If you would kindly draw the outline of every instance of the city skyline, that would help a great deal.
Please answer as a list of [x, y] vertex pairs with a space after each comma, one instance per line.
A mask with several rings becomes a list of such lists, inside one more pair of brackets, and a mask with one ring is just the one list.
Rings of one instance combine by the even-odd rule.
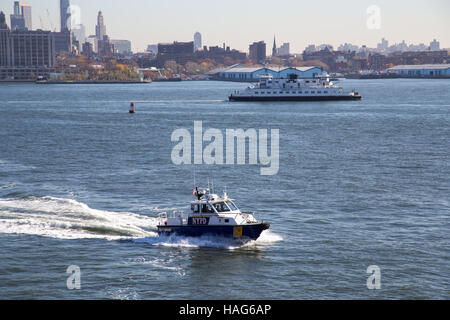
[[[269, 10], [269, 1], [252, 1], [240, 2], [233, 0], [226, 3], [200, 0], [194, 0], [187, 3], [179, 0], [174, 0], [165, 2], [132, 0], [126, 2], [98, 0], [94, 2], [85, 0], [70, 0], [71, 4], [79, 6], [81, 10], [81, 23], [86, 27], [86, 37], [95, 33], [98, 12], [102, 10], [109, 36], [114, 39], [126, 39], [131, 41], [133, 51], [143, 52], [149, 44], [176, 41], [193, 41], [193, 36], [196, 31], [201, 32], [203, 44], [209, 46], [220, 45], [225, 42], [229, 46], [248, 53], [249, 44], [263, 40], [268, 44], [272, 44], [274, 33], [279, 43], [290, 43], [290, 52], [299, 54], [309, 45], [331, 44], [335, 48], [345, 43], [376, 48], [382, 38], [386, 38], [391, 44], [403, 42], [429, 45], [432, 40], [437, 38], [442, 48], [450, 48], [450, 40], [447, 33], [450, 28], [450, 4], [446, 1], [440, 0], [424, 1], [420, 0], [410, 1], [399, 0], [395, 4], [387, 1], [352, 1], [344, 6], [331, 1], [323, 1], [319, 4], [300, 1], [280, 0], [276, 8], [290, 8], [281, 15], [274, 10]], [[33, 28], [51, 30], [51, 24], [56, 28], [59, 21], [59, 0], [27, 0], [32, 8]], [[371, 15], [367, 13], [367, 8], [374, 4], [380, 8], [380, 29], [370, 29], [367, 25], [367, 21]], [[1, 8], [7, 16], [13, 13], [14, 0], [0, 0]], [[319, 17], [304, 12], [321, 12]], [[408, 8], [408, 16], [402, 13]], [[46, 12], [47, 8], [50, 14], [50, 19]]]

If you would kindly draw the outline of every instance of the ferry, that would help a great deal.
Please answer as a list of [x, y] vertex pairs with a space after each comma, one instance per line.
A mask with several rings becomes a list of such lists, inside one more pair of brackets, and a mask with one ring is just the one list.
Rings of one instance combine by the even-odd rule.
[[229, 96], [229, 101], [328, 101], [351, 100], [359, 100], [363, 97], [356, 91], [347, 92], [341, 87], [336, 86], [330, 79], [328, 75], [312, 78], [299, 78], [293, 74], [287, 79], [281, 78], [273, 78], [271, 75], [265, 74], [260, 77], [259, 83], [251, 86], [242, 91], [236, 91]]
[[195, 200], [190, 203], [190, 209], [186, 218], [182, 215], [173, 214], [170, 216], [166, 213], [161, 213], [158, 217], [158, 222], [157, 226], [159, 235], [171, 235], [175, 234], [180, 236], [197, 237], [207, 235], [217, 236], [240, 240], [254, 240], [258, 239], [263, 231], [269, 229], [270, 225], [268, 222], [256, 220], [252, 214], [241, 212], [235, 204], [233, 199], [229, 198], [226, 192], [221, 196], [207, 192], [196, 187], [193, 193]]

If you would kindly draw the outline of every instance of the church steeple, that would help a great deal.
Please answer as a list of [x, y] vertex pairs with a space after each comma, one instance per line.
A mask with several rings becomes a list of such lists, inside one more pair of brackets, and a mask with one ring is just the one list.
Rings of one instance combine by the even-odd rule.
[[273, 45], [272, 54], [273, 57], [277, 56], [277, 52], [276, 41], [275, 34], [274, 37], [274, 41]]

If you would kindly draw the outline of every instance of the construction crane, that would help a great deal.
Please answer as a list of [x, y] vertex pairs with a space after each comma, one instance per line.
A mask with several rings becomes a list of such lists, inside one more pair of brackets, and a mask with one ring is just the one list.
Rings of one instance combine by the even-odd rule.
[[55, 33], [56, 32], [56, 28], [54, 28], [53, 22], [52, 22], [49, 10], [47, 8], [46, 10], [48, 17], [51, 27], [51, 31], [52, 29]]

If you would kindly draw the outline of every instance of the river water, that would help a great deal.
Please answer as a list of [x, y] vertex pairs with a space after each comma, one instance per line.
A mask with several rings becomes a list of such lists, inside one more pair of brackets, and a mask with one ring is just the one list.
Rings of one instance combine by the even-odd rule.
[[[356, 102], [251, 103], [227, 102], [228, 93], [247, 86], [243, 83], [209, 82], [155, 83], [151, 84], [69, 85], [1, 84], [0, 93], [0, 299], [411, 299], [450, 299], [450, 80], [346, 80], [341, 84], [347, 89], [358, 89], [364, 100]], [[174, 130], [183, 128], [193, 133], [194, 121], [202, 121], [203, 129], [257, 129], [279, 130], [279, 169], [276, 175], [260, 175], [261, 165], [175, 165], [170, 156], [176, 143], [170, 140]], [[156, 216], [162, 212], [180, 212], [189, 208], [195, 177], [196, 183], [206, 187], [209, 179], [218, 194], [225, 188], [241, 209], [256, 212], [256, 217], [271, 222], [271, 229], [263, 233], [260, 239], [243, 244], [212, 237], [192, 238], [156, 236]], [[81, 290], [68, 290], [66, 269], [72, 265], [79, 266]], [[373, 265], [379, 267], [381, 288], [369, 291], [367, 268]], [[130, 101], [135, 102], [137, 114], [127, 114]]]

